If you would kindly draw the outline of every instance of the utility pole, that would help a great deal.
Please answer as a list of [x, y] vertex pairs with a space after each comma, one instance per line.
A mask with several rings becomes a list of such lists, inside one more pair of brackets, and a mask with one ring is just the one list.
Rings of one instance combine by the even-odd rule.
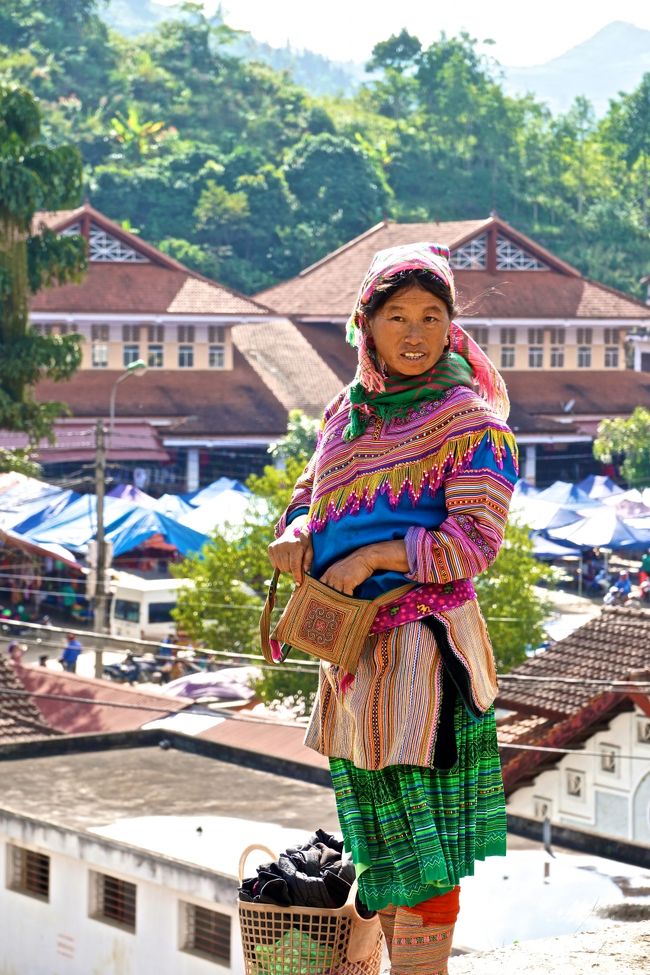
[[[105, 489], [106, 455], [105, 432], [103, 422], [100, 418], [96, 425], [96, 452], [95, 465], [97, 530], [96, 534], [97, 556], [95, 602], [95, 630], [101, 634], [106, 632], [106, 616], [107, 602], [106, 579], [106, 548], [104, 534], [104, 505]], [[100, 641], [100, 647], [95, 649], [95, 677], [100, 679], [103, 675], [103, 648]]]

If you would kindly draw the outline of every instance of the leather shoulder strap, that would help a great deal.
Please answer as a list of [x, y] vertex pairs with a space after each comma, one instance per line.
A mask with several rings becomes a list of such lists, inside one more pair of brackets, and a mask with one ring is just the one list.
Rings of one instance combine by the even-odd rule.
[[273, 574], [269, 588], [266, 601], [260, 619], [260, 636], [262, 653], [266, 662], [270, 664], [276, 663], [273, 657], [270, 642], [271, 618], [272, 612], [275, 605], [278, 580], [280, 576], [280, 572], [276, 569]]

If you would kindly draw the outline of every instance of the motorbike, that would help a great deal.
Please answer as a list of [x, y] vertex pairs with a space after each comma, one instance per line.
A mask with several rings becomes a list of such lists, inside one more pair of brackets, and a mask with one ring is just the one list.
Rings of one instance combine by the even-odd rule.
[[615, 585], [610, 587], [603, 597], [603, 605], [610, 606], [624, 606], [629, 604], [633, 598], [633, 592], [625, 592], [616, 586]]

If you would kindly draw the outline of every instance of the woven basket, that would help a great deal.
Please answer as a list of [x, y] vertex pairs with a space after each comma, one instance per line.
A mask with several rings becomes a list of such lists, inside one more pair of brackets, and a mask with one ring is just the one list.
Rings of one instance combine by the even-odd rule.
[[[358, 914], [355, 905], [357, 886], [356, 880], [352, 885], [346, 904], [339, 909], [317, 909], [297, 906], [288, 908], [266, 904], [238, 901], [242, 943], [246, 975], [379, 975], [382, 959], [383, 937], [378, 915], [366, 920]], [[239, 880], [243, 882], [245, 862], [251, 852], [261, 850], [273, 860], [277, 859], [276, 855], [265, 846], [251, 845], [242, 852], [239, 865]]]

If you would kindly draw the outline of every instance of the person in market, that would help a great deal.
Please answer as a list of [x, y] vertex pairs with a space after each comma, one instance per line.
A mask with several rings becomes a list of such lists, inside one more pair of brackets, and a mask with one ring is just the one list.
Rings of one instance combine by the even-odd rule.
[[65, 671], [72, 673], [76, 672], [78, 658], [83, 649], [80, 641], [76, 638], [75, 634], [71, 632], [67, 634], [67, 643], [60, 656], [59, 661]]
[[650, 548], [643, 554], [641, 561], [639, 573], [639, 582], [642, 583], [647, 582], [650, 578]]
[[315, 451], [297, 485], [268, 550], [272, 565], [301, 585], [307, 572], [337, 591], [369, 600], [412, 582], [415, 587], [380, 611], [366, 640], [355, 676], [321, 661], [318, 694], [304, 741], [329, 759], [341, 829], [355, 865], [361, 901], [380, 915], [394, 975], [446, 973], [459, 906], [460, 880], [474, 872], [475, 861], [506, 852], [506, 817], [493, 704], [497, 687], [493, 653], [471, 580], [492, 565], [502, 543], [511, 494], [518, 475], [516, 442], [506, 423], [509, 406], [504, 382], [486, 355], [454, 319], [457, 313], [455, 285], [446, 247], [426, 242], [379, 251], [371, 262], [348, 325], [348, 338], [359, 350], [356, 378], [326, 409]]

